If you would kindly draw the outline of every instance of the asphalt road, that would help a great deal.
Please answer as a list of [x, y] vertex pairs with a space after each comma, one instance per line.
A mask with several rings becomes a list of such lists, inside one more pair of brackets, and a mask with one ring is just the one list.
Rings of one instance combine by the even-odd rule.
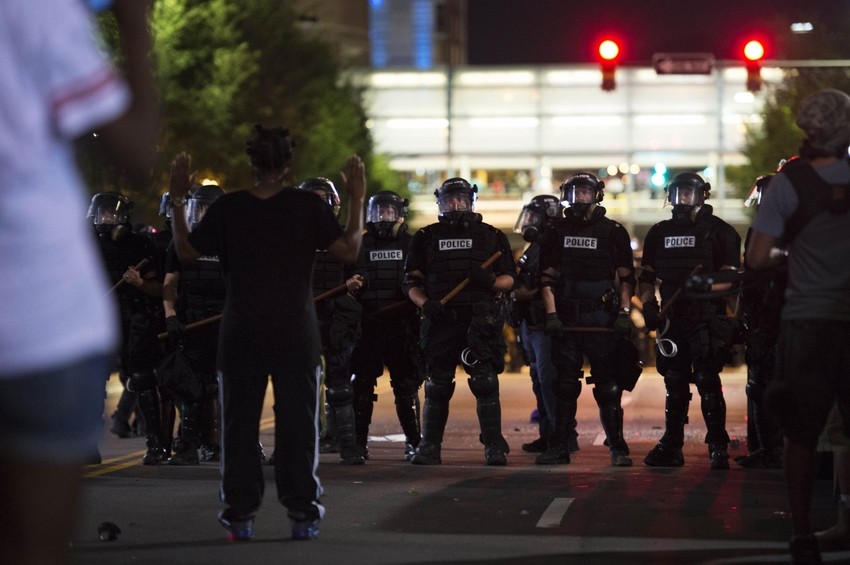
[[[205, 463], [192, 467], [142, 466], [143, 438], [119, 439], [105, 432], [102, 444], [103, 464], [87, 468], [85, 507], [73, 545], [78, 564], [166, 563], [423, 564], [597, 564], [788, 563], [789, 516], [782, 471], [745, 469], [733, 463], [730, 471], [710, 471], [698, 399], [691, 402], [691, 423], [686, 427], [685, 466], [676, 470], [645, 467], [641, 460], [662, 434], [664, 395], [662, 378], [648, 369], [633, 392], [624, 395], [625, 433], [636, 465], [629, 468], [612, 468], [590, 389], [583, 390], [578, 414], [580, 450], [568, 466], [539, 466], [519, 446], [537, 437], [536, 425], [528, 421], [534, 402], [526, 372], [502, 375], [503, 431], [512, 449], [506, 467], [485, 467], [472, 396], [460, 371], [443, 448], [443, 466], [417, 467], [403, 461], [403, 446], [387, 378], [382, 378], [371, 433], [369, 461], [361, 467], [340, 466], [336, 455], [322, 455], [319, 469], [327, 512], [318, 541], [291, 542], [284, 509], [276, 500], [271, 466], [266, 468], [265, 504], [256, 517], [256, 537], [248, 543], [229, 544], [215, 518], [219, 509], [217, 464]], [[745, 369], [730, 369], [723, 375], [733, 456], [745, 453]], [[837, 512], [830, 479], [817, 481], [813, 518], [818, 529], [832, 525]], [[271, 403], [267, 401], [260, 438], [269, 454], [273, 449]], [[123, 530], [116, 541], [102, 542], [97, 537], [97, 525], [107, 520]], [[850, 563], [850, 552], [824, 554], [825, 563]], [[108, 415], [120, 390], [113, 379], [109, 388]]]

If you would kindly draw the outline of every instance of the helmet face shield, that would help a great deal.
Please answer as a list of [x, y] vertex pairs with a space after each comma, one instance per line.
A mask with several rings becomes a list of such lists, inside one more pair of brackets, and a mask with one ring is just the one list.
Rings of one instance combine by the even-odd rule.
[[530, 209], [528, 205], [523, 207], [520, 213], [513, 229], [513, 233], [522, 233], [524, 228], [531, 226], [538, 226], [542, 225], [543, 219], [543, 215], [538, 210]]
[[562, 202], [565, 202], [571, 206], [577, 204], [591, 204], [596, 202], [595, 190], [589, 186], [579, 185], [573, 185], [565, 189]]
[[114, 226], [129, 222], [132, 204], [125, 196], [115, 193], [99, 193], [93, 197], [86, 217], [91, 219], [93, 225], [98, 226]]
[[767, 186], [774, 175], [764, 175], [757, 178], [753, 186], [751, 191], [744, 201], [744, 207], [758, 207], [760, 204]]
[[185, 210], [187, 223], [191, 226], [199, 224], [211, 204], [224, 194], [224, 190], [215, 184], [198, 186], [187, 201]]
[[671, 205], [675, 206], [680, 205], [695, 206], [701, 204], [699, 200], [698, 191], [694, 186], [686, 186], [671, 186], [668, 190], [668, 200]]
[[366, 216], [366, 222], [377, 223], [381, 222], [392, 223], [400, 222], [406, 217], [407, 205], [407, 200], [403, 199], [398, 195], [390, 191], [382, 191], [369, 199]]
[[700, 176], [694, 173], [683, 173], [676, 176], [672, 182], [665, 189], [667, 197], [666, 203], [668, 203], [674, 207], [679, 206], [686, 206], [693, 207], [702, 206], [707, 198], [711, 187], [709, 183], [705, 182]]
[[335, 216], [338, 216], [340, 209], [340, 199], [339, 194], [334, 184], [329, 179], [322, 177], [315, 177], [306, 180], [297, 186], [298, 189], [312, 192], [317, 195], [333, 209]]
[[466, 180], [460, 177], [457, 177], [446, 180], [435, 192], [440, 216], [458, 216], [468, 212], [474, 212], [474, 206], [477, 190], [477, 186], [471, 184]]

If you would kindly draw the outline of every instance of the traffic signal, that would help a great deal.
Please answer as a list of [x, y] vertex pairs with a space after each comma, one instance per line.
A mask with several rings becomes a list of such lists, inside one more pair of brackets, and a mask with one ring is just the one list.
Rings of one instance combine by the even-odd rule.
[[602, 74], [602, 82], [601, 86], [604, 91], [613, 91], [616, 87], [616, 72], [620, 51], [618, 43], [612, 39], [605, 39], [598, 44], [598, 52]]
[[759, 91], [762, 85], [761, 68], [762, 62], [765, 52], [765, 48], [761, 41], [754, 39], [747, 42], [743, 48], [743, 52], [747, 73], [747, 87], [748, 91], [755, 92]]

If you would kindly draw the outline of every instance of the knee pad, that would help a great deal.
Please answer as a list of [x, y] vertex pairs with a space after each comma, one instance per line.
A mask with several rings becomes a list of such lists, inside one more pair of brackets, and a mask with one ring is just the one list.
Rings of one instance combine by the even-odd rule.
[[345, 384], [327, 388], [326, 395], [327, 402], [332, 405], [341, 405], [351, 401], [353, 398], [353, 387], [349, 384]]
[[352, 382], [353, 390], [360, 392], [365, 392], [367, 391], [371, 393], [376, 388], [377, 384], [377, 379], [365, 377], [361, 375], [356, 375]]
[[455, 383], [451, 381], [434, 380], [430, 378], [424, 384], [426, 397], [435, 400], [450, 400], [455, 389]]
[[608, 383], [599, 383], [595, 384], [592, 392], [598, 406], [609, 405], [619, 405], [622, 392], [615, 382]]
[[409, 379], [392, 381], [390, 382], [395, 398], [412, 396], [417, 394], [419, 387], [418, 383]]
[[710, 393], [721, 392], [721, 382], [719, 374], [712, 372], [698, 371], [694, 376], [694, 382], [701, 395]]
[[668, 371], [664, 376], [664, 381], [665, 387], [668, 393], [672, 392], [680, 394], [689, 394], [689, 381], [690, 375], [677, 371]]
[[479, 374], [471, 376], [468, 380], [468, 384], [471, 391], [476, 398], [486, 398], [498, 393], [499, 389], [498, 376], [494, 373], [488, 373], [484, 374]]
[[155, 371], [138, 371], [130, 374], [126, 386], [129, 391], [138, 393], [156, 388], [158, 384]]

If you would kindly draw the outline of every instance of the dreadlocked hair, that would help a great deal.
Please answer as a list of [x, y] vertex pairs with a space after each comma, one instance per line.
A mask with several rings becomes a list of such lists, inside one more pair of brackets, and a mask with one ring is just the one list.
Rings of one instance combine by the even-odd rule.
[[279, 170], [285, 168], [289, 163], [293, 155], [292, 151], [295, 146], [295, 142], [290, 136], [289, 130], [281, 127], [268, 128], [256, 123], [252, 138], [247, 141], [246, 153], [249, 155], [252, 166], [258, 169], [269, 170]]

